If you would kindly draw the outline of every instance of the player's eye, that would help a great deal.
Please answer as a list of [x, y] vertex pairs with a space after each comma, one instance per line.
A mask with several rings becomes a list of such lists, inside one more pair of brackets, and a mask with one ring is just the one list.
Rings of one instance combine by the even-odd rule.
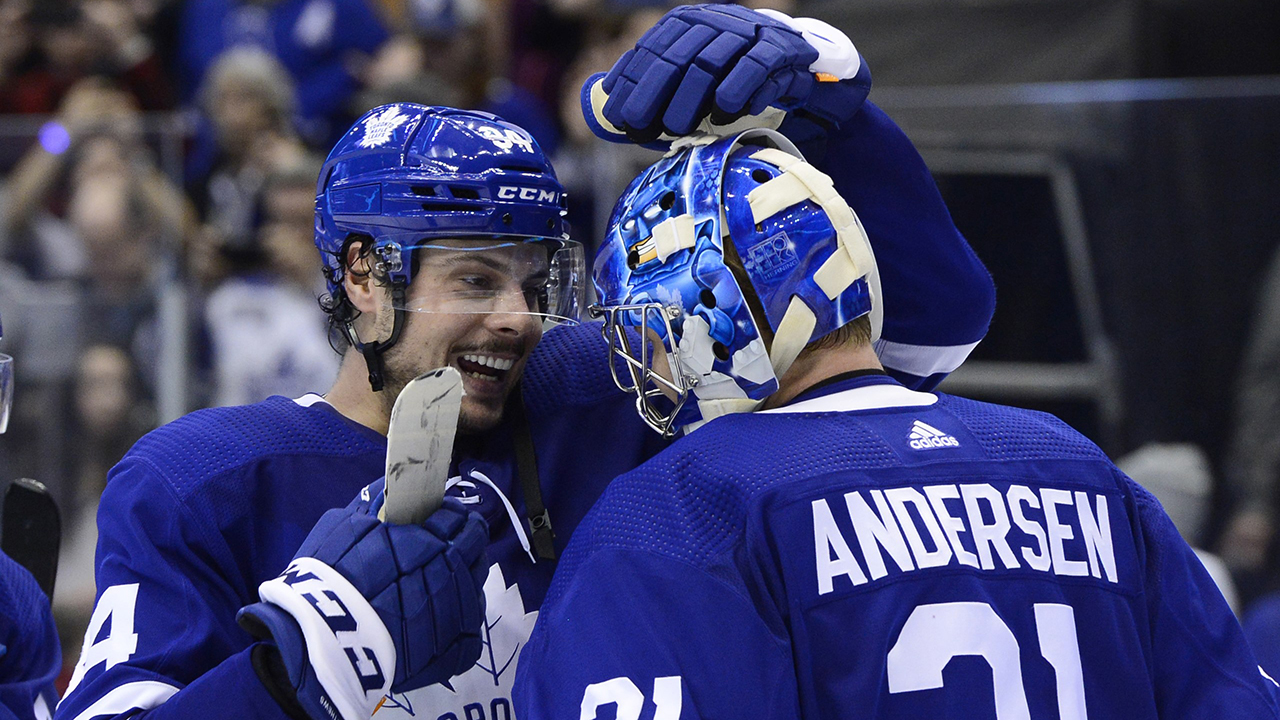
[[530, 310], [545, 311], [548, 304], [548, 300], [550, 292], [549, 282], [548, 278], [543, 277], [534, 279], [526, 283], [523, 291]]
[[481, 275], [465, 275], [459, 277], [458, 280], [462, 285], [471, 290], [487, 290], [493, 288], [493, 281], [489, 277]]

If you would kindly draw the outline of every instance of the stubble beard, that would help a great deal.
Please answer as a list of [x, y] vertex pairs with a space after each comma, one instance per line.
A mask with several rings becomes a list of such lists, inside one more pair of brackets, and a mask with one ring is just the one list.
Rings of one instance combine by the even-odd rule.
[[[421, 368], [413, 367], [411, 362], [401, 363], [407, 353], [401, 347], [393, 346], [383, 356], [383, 390], [379, 392], [381, 402], [385, 416], [389, 421], [396, 400], [407, 384], [419, 375], [436, 368]], [[481, 434], [490, 431], [500, 424], [504, 415], [505, 405], [516, 385], [513, 381], [504, 394], [504, 407], [497, 410], [496, 414], [485, 411], [478, 413], [468, 410], [468, 400], [464, 397], [459, 418], [458, 433], [466, 435]]]

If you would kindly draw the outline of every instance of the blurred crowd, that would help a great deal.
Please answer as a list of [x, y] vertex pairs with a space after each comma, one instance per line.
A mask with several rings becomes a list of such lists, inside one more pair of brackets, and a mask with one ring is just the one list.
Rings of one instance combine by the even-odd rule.
[[[368, 107], [404, 100], [488, 110], [529, 130], [549, 154], [570, 194], [570, 225], [590, 253], [594, 230], [614, 199], [598, 179], [606, 170], [578, 108], [578, 90], [589, 73], [605, 70], [668, 6], [642, 0], [0, 0], [0, 308], [7, 332], [3, 348], [19, 361], [16, 417], [0, 447], [0, 480], [33, 475], [54, 488], [64, 512], [64, 546], [55, 604], [68, 662], [74, 663], [93, 600], [94, 512], [108, 470], [136, 439], [163, 419], [157, 408], [164, 288], [182, 287], [179, 305], [189, 330], [182, 343], [191, 368], [183, 408], [255, 402], [273, 394], [298, 395], [327, 388], [339, 365], [318, 302], [324, 288], [312, 241], [314, 188], [326, 148]], [[1125, 467], [1140, 481], [1165, 488], [1162, 502], [1186, 508], [1181, 528], [1191, 544], [1217, 551], [1205, 561], [1231, 592], [1238, 612], [1260, 607], [1253, 623], [1280, 637], [1280, 602], [1272, 600], [1278, 560], [1274, 489], [1280, 474], [1280, 373], [1280, 258], [1259, 311], [1272, 319], [1251, 345], [1236, 448], [1219, 483], [1202, 450], [1178, 445], [1147, 448]], [[1211, 538], [1206, 508], [1215, 496], [1233, 507]], [[795, 11], [788, 0], [745, 4]]]

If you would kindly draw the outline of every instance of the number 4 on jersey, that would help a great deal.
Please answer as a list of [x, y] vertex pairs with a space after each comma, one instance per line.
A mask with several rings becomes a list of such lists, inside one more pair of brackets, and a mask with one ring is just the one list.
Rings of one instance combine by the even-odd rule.
[[[65, 694], [69, 694], [81, 681], [89, 669], [106, 662], [106, 669], [126, 660], [137, 650], [138, 635], [134, 632], [134, 619], [139, 583], [110, 586], [104, 590], [96, 605], [86, 632], [82, 652]], [[106, 638], [97, 639], [108, 620], [111, 624]]]
[[[951, 602], [918, 606], [912, 611], [887, 658], [888, 685], [891, 694], [943, 688], [943, 669], [956, 656], [981, 656], [991, 667], [997, 720], [1031, 720], [1022, 674], [1019, 645], [1011, 630], [989, 604], [976, 602]], [[1060, 720], [1087, 720], [1083, 677], [1073, 609], [1068, 605], [1043, 603], [1033, 605], [1041, 654], [1054, 667]]]

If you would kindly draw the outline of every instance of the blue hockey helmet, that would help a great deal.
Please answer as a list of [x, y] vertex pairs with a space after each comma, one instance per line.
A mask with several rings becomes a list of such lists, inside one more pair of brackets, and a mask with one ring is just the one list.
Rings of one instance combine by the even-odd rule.
[[537, 262], [545, 266], [529, 272], [545, 283], [533, 313], [552, 321], [576, 320], [583, 300], [584, 261], [581, 246], [569, 239], [565, 213], [565, 193], [545, 155], [528, 132], [489, 113], [403, 103], [375, 107], [359, 119], [330, 152], [318, 179], [314, 238], [322, 257], [329, 292], [340, 308], [345, 296], [342, 286], [346, 268], [343, 253], [351, 237], [371, 238], [374, 268], [388, 280], [397, 317], [390, 338], [377, 343], [360, 343], [347, 312], [342, 325], [349, 341], [369, 359], [371, 383], [380, 390], [382, 373], [376, 359], [397, 339], [405, 311], [416, 310], [405, 304], [405, 290], [413, 278], [420, 250], [441, 247], [458, 250], [457, 240], [474, 240], [475, 249], [536, 242], [546, 253], [521, 253], [522, 262]]
[[[594, 278], [600, 302], [592, 312], [605, 318], [605, 336], [627, 370], [624, 377], [615, 362], [615, 380], [622, 389], [636, 393], [639, 412], [650, 426], [666, 435], [726, 413], [751, 411], [777, 390], [780, 379], [806, 345], [863, 315], [870, 315], [873, 339], [880, 335], [879, 278], [869, 240], [855, 214], [835, 190], [829, 177], [812, 167], [786, 138], [772, 131], [760, 129], [725, 138], [703, 137], [679, 141], [671, 153], [636, 177], [615, 206], [604, 242], [596, 258]], [[655, 348], [645, 336], [628, 335], [625, 326], [650, 329], [662, 340], [670, 377], [653, 369]], [[749, 280], [750, 293], [740, 286], [729, 264], [736, 264]], [[767, 323], [769, 346], [757, 323]], [[686, 403], [691, 392], [697, 403]]]

